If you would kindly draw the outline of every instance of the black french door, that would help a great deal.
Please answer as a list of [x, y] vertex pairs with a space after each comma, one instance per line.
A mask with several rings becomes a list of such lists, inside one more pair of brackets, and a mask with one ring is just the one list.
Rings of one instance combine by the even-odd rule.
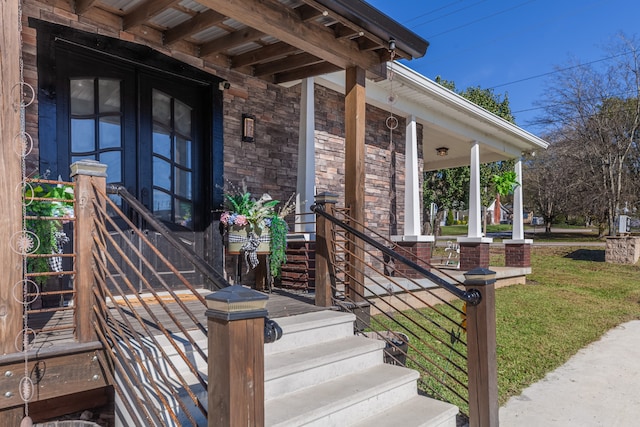
[[[57, 165], [59, 171], [68, 170], [71, 163], [84, 159], [97, 160], [107, 165], [107, 182], [121, 184], [184, 242], [199, 254], [205, 254], [208, 227], [211, 222], [211, 203], [212, 171], [209, 160], [212, 156], [211, 115], [210, 88], [192, 79], [185, 79], [114, 58], [68, 49], [60, 49], [56, 52], [57, 74]], [[199, 277], [188, 263], [148, 224], [135, 215], [130, 215], [137, 225], [147, 231], [146, 236], [155, 243], [160, 253], [169, 258], [183, 274], [193, 281], [197, 281]], [[153, 266], [172, 287], [179, 285], [170, 270], [159, 261], [156, 254], [138, 241], [134, 243], [151, 261]], [[139, 260], [137, 268], [156, 286], [158, 281]]]

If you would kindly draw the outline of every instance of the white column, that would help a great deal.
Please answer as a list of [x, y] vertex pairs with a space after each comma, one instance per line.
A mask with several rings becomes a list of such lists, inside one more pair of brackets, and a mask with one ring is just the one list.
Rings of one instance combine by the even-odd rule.
[[476, 140], [471, 147], [470, 158], [470, 178], [469, 201], [469, 210], [468, 233], [467, 238], [458, 238], [458, 242], [473, 242], [490, 243], [494, 239], [482, 237], [482, 232], [481, 219], [482, 215], [480, 185], [480, 148], [479, 144]]
[[314, 78], [302, 79], [301, 86], [300, 118], [298, 157], [297, 180], [296, 213], [296, 232], [303, 233], [315, 233], [315, 220], [312, 215], [299, 215], [303, 213], [310, 213], [309, 208], [314, 201], [315, 177], [315, 120], [314, 97]]
[[524, 238], [523, 206], [523, 189], [522, 162], [519, 158], [515, 165], [514, 170], [516, 174], [516, 180], [519, 184], [514, 191], [513, 205], [512, 238], [503, 240], [503, 244], [532, 244], [533, 240]]
[[426, 236], [421, 234], [421, 224], [420, 209], [421, 201], [420, 196], [418, 158], [417, 127], [416, 118], [414, 115], [407, 117], [405, 149], [405, 177], [404, 212], [404, 226], [403, 235], [399, 236], [391, 236], [392, 241], [419, 242], [430, 242], [435, 240], [434, 236]]
[[515, 169], [516, 179], [519, 184], [514, 190], [512, 232], [512, 239], [516, 240], [520, 240], [524, 239], [523, 220], [523, 207], [522, 184], [522, 162], [519, 158], [515, 165]]
[[407, 116], [405, 155], [405, 180], [404, 211], [404, 236], [416, 236], [421, 234], [420, 207], [419, 179], [418, 158], [417, 129], [415, 116]]
[[471, 149], [470, 166], [470, 181], [469, 204], [469, 211], [468, 234], [468, 238], [478, 238], [482, 237], [481, 219], [482, 213], [480, 191], [480, 170], [479, 145], [476, 141]]

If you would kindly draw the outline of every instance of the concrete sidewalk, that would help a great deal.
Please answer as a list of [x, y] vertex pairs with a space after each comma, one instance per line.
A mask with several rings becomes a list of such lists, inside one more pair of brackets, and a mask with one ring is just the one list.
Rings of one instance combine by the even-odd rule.
[[583, 427], [595, 426], [624, 427], [640, 426], [640, 319], [620, 325], [609, 331], [599, 340], [582, 349], [565, 364], [549, 374], [542, 380], [525, 389], [520, 396], [512, 397], [500, 410], [500, 427], [545, 427], [549, 426], [566, 427], [578, 426]]

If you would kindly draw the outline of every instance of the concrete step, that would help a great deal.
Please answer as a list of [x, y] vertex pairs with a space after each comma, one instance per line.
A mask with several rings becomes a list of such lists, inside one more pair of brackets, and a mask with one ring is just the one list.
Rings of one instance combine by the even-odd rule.
[[274, 343], [265, 344], [265, 355], [296, 349], [310, 345], [314, 345], [325, 342], [348, 336], [353, 336], [355, 316], [352, 314], [326, 310], [298, 315], [273, 319], [279, 324], [283, 331], [283, 337]]
[[380, 413], [416, 396], [416, 382], [419, 375], [416, 371], [401, 367], [385, 364], [382, 364], [366, 369], [288, 394], [286, 396], [268, 401], [265, 406], [265, 425], [272, 427], [309, 426], [324, 427], [344, 427], [364, 419], [376, 413]]
[[383, 412], [367, 418], [349, 427], [395, 427], [399, 426], [406, 427], [456, 427], [456, 417], [459, 411], [457, 407], [451, 404], [433, 399], [423, 396], [416, 396]]
[[347, 375], [360, 370], [372, 367], [382, 362], [382, 354], [381, 350], [385, 345], [384, 341], [355, 336], [351, 336], [330, 341], [272, 354], [265, 356], [265, 400], [274, 399], [343, 375]]

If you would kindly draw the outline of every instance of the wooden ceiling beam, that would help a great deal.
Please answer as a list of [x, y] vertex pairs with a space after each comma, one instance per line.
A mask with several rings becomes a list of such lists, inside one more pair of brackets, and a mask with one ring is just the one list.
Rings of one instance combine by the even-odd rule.
[[308, 22], [316, 19], [323, 15], [322, 11], [308, 5], [304, 4], [294, 9], [295, 11], [300, 17], [303, 21]]
[[227, 19], [224, 15], [212, 10], [208, 10], [196, 15], [192, 18], [164, 32], [164, 41], [165, 45], [171, 45], [182, 39], [187, 38], [205, 29], [219, 24]]
[[123, 17], [123, 29], [127, 30], [133, 27], [144, 23], [165, 10], [178, 3], [181, 0], [150, 0], [152, 1], [147, 1], [141, 4]]
[[75, 3], [75, 13], [79, 15], [82, 15], [96, 4], [97, 0], [76, 0]]
[[202, 44], [200, 50], [200, 56], [204, 57], [230, 49], [243, 44], [257, 40], [266, 35], [262, 32], [253, 28], [247, 28], [229, 34], [206, 43]]
[[361, 52], [356, 42], [348, 40], [336, 39], [333, 33], [320, 30], [304, 22], [294, 10], [285, 7], [277, 1], [271, 0], [199, 0], [199, 3], [271, 36], [320, 58], [343, 69], [356, 65], [366, 69], [374, 68], [382, 59], [374, 52]]
[[273, 44], [242, 54], [236, 56], [232, 58], [232, 68], [238, 68], [246, 66], [249, 66], [265, 62], [269, 62], [276, 58], [285, 56], [300, 51], [300, 49], [282, 42], [278, 42]]
[[[346, 19], [340, 15], [335, 13], [331, 13], [331, 16], [335, 18], [338, 23], [351, 29], [358, 34], [362, 34], [362, 36], [387, 49], [389, 40], [384, 40], [376, 35]], [[321, 9], [324, 7], [315, 0], [301, 0], [306, 4], [312, 7]], [[396, 48], [396, 57], [411, 59], [411, 55], [400, 49]]]
[[254, 66], [254, 75], [259, 77], [281, 73], [317, 64], [325, 61], [307, 53], [300, 53], [302, 54], [288, 56], [283, 59], [260, 65]]
[[325, 62], [321, 63], [274, 75], [270, 81], [275, 84], [288, 82], [329, 73], [341, 70], [341, 68], [333, 64]]

